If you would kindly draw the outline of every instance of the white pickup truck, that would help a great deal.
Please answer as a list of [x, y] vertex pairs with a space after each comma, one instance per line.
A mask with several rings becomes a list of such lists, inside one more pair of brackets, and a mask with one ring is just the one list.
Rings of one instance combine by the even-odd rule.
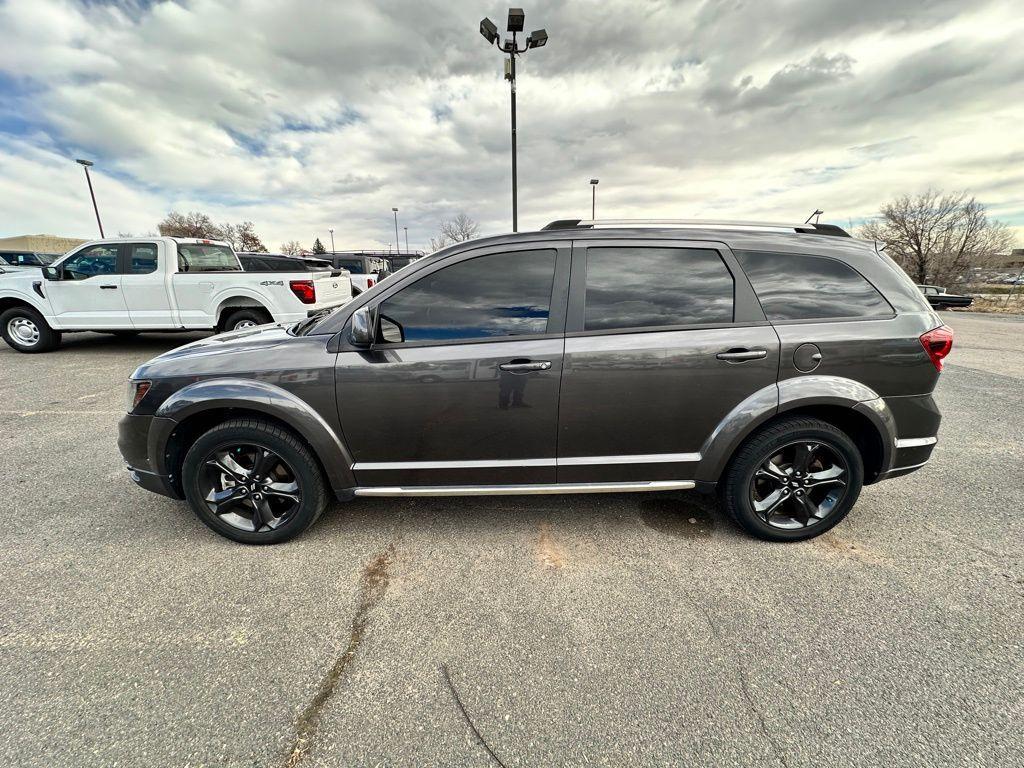
[[351, 300], [352, 290], [349, 274], [327, 271], [277, 272], [244, 272], [230, 244], [209, 240], [162, 237], [98, 240], [84, 244], [46, 267], [0, 274], [0, 334], [10, 347], [23, 352], [41, 352], [57, 347], [64, 331], [99, 331], [130, 334], [142, 331], [172, 331], [198, 329], [235, 330], [271, 322], [291, 323]]

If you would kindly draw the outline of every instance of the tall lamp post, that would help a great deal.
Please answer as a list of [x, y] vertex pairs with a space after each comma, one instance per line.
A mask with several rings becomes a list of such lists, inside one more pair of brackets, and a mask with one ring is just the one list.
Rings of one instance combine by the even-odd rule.
[[525, 15], [522, 8], [510, 8], [508, 12], [507, 31], [512, 33], [512, 37], [499, 43], [499, 35], [496, 25], [487, 17], [480, 22], [480, 33], [490, 45], [498, 43], [498, 49], [503, 53], [508, 55], [505, 66], [505, 79], [510, 80], [511, 126], [512, 170], [512, 232], [518, 232], [517, 179], [517, 150], [515, 57], [531, 49], [541, 47], [547, 43], [548, 35], [544, 29], [533, 31], [527, 37], [525, 46], [521, 49], [517, 47], [516, 35], [524, 30]]
[[596, 187], [599, 183], [599, 179], [592, 178], [590, 181], [590, 185], [592, 186], [592, 220], [596, 220]]
[[396, 237], [395, 244], [396, 248], [396, 252], [400, 252], [399, 240], [398, 233], [398, 223], [397, 218], [398, 208], [393, 206], [392, 210], [394, 214], [395, 232]]
[[101, 238], [105, 237], [93, 189], [89, 172], [89, 167], [93, 166], [93, 162], [85, 159], [76, 159], [77, 163], [83, 166], [90, 194], [100, 233]]
[[334, 234], [334, 229], [329, 227], [329, 231], [331, 240], [331, 249], [332, 255], [335, 251]]
[[403, 227], [405, 237], [406, 251], [407, 255], [410, 251], [409, 247], [408, 234], [408, 227]]

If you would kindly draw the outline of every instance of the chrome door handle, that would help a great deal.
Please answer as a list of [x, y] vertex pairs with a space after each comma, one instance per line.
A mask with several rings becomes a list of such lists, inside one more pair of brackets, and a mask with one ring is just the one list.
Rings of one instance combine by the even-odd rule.
[[767, 350], [759, 349], [753, 350], [732, 350], [716, 354], [717, 359], [732, 362], [741, 362], [749, 360], [762, 359], [766, 358], [767, 354]]
[[503, 363], [498, 366], [501, 371], [516, 373], [520, 373], [536, 371], [543, 371], [551, 369], [552, 365], [551, 361], [536, 361], [514, 360], [507, 363]]
[[103, 289], [116, 289], [119, 287], [116, 285], [101, 285], [100, 288]]

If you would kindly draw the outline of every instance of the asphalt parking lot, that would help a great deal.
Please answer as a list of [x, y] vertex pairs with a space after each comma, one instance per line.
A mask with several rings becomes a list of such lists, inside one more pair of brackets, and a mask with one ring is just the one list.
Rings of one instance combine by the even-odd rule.
[[204, 766], [495, 765], [1021, 766], [1024, 762], [1024, 513], [1024, 317], [943, 314], [959, 336], [936, 395], [945, 415], [938, 448], [929, 467], [909, 477], [867, 488], [850, 517], [833, 532], [809, 543], [776, 546], [748, 538], [717, 513], [709, 500], [694, 494], [389, 500], [365, 499], [334, 507], [299, 540], [272, 548], [248, 548], [215, 536], [181, 504], [132, 486], [115, 447], [125, 379], [140, 362], [196, 336], [155, 335], [127, 341], [93, 334], [70, 336], [58, 352], [26, 357], [0, 344], [0, 510], [5, 518], [0, 573], [5, 592], [0, 613], [0, 764], [13, 766], [102, 765]]

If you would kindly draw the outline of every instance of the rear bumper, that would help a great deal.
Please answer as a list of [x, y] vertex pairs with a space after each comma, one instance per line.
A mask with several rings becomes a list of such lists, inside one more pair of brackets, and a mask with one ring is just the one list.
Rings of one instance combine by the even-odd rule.
[[925, 438], [906, 438], [897, 440], [892, 468], [883, 474], [881, 479], [890, 479], [908, 474], [922, 468], [928, 462], [937, 442], [937, 438], [933, 436]]
[[895, 419], [897, 436], [890, 468], [881, 474], [880, 479], [889, 479], [902, 476], [920, 469], [928, 462], [937, 442], [937, 435], [941, 420], [941, 415], [931, 395], [889, 397], [884, 399]]

